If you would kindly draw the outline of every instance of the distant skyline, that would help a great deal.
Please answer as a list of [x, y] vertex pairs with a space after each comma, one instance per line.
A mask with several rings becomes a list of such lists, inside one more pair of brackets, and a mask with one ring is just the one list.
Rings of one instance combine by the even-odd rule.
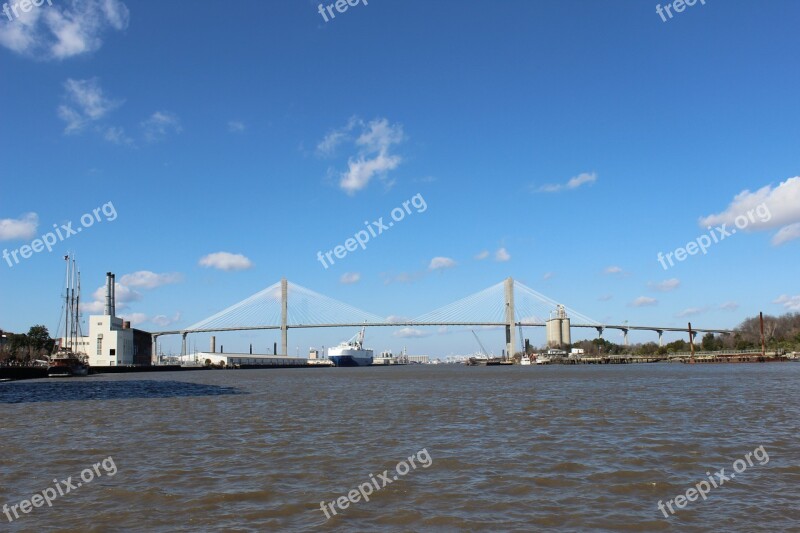
[[[21, 333], [42, 322], [57, 334], [64, 254], [74, 251], [81, 266], [85, 314], [102, 312], [105, 271], [117, 273], [118, 313], [145, 330], [179, 329], [204, 319], [284, 278], [379, 316], [417, 317], [510, 277], [600, 322], [732, 328], [749, 316], [800, 311], [800, 147], [796, 24], [800, 4], [789, 0], [705, 2], [664, 21], [653, 4], [636, 0], [474, 3], [371, 0], [322, 17], [319, 2], [233, 2], [226, 11], [205, 0], [191, 4], [105, 0], [63, 0], [0, 15], [0, 145], [3, 149], [0, 223], [0, 329]], [[386, 329], [367, 332], [368, 347], [445, 356], [479, 349], [470, 331]], [[335, 344], [353, 335], [350, 330], [290, 331], [290, 352]], [[218, 335], [227, 351], [266, 350], [279, 336], [271, 332]], [[504, 345], [501, 331], [477, 331], [486, 347], [498, 353]], [[657, 341], [653, 334], [636, 332], [631, 342]], [[525, 331], [537, 345], [543, 343], [544, 331]], [[164, 341], [165, 352], [180, 349], [176, 338]], [[587, 330], [573, 332], [573, 339], [593, 338]], [[605, 339], [621, 343], [619, 332], [607, 332]], [[206, 350], [207, 334], [192, 340]]]

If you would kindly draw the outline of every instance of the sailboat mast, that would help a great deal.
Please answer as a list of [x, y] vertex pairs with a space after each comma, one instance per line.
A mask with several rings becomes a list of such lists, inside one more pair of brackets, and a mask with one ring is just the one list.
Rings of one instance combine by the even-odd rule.
[[80, 322], [80, 306], [81, 288], [81, 284], [80, 271], [78, 271], [77, 276], [77, 289], [76, 310], [76, 314], [75, 318], [76, 322], [76, 344], [78, 337], [82, 336]]
[[65, 288], [65, 319], [64, 342], [64, 346], [61, 348], [66, 349], [68, 342], [70, 328], [70, 324], [69, 317], [70, 319], [69, 296], [69, 288], [70, 270], [69, 255], [66, 255], [64, 258], [67, 263], [66, 273]]
[[74, 350], [76, 340], [75, 338], [76, 334], [75, 305], [75, 289], [76, 267], [74, 257], [72, 260], [71, 291], [71, 323], [70, 340], [71, 350]]

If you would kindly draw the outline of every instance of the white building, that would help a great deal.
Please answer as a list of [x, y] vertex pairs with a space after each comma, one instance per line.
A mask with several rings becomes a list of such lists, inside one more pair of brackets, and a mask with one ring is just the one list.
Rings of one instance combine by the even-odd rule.
[[259, 354], [237, 353], [199, 352], [192, 355], [196, 362], [201, 365], [205, 365], [209, 362], [214, 365], [231, 367], [238, 366], [263, 366], [267, 367], [294, 366], [309, 366], [309, 359], [300, 357], [294, 357], [278, 355], [267, 355]]
[[[88, 355], [89, 365], [97, 367], [142, 364], [150, 364], [150, 357], [151, 347], [148, 333], [132, 329], [129, 322], [115, 316], [115, 276], [108, 272], [107, 277], [105, 315], [93, 315], [88, 318], [88, 336], [78, 337], [76, 346], [68, 346], [69, 342], [63, 338], [60, 339], [61, 346], [66, 346], [77, 353]], [[140, 337], [138, 343], [134, 341], [138, 332]]]

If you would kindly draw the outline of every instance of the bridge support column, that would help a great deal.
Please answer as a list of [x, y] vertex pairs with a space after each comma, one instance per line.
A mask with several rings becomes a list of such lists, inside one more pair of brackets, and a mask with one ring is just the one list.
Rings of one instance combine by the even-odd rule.
[[282, 278], [281, 283], [281, 355], [288, 355], [288, 332], [287, 321], [288, 311], [288, 283], [286, 278]]
[[628, 336], [629, 330], [627, 329], [623, 329], [624, 339], [624, 346], [628, 346], [629, 344], [629, 340]]
[[658, 340], [659, 347], [663, 347], [663, 330], [657, 330], [659, 341]]
[[514, 337], [513, 330], [515, 326], [514, 290], [514, 283], [513, 278], [510, 277], [505, 280], [506, 320], [506, 352], [508, 359], [513, 359], [515, 354]]
[[182, 332], [181, 334], [182, 338], [182, 342], [181, 355], [183, 356], [187, 355], [187, 332]]
[[151, 361], [151, 365], [158, 365], [158, 342], [157, 344], [158, 335], [153, 334], [152, 337], [152, 346]]
[[598, 333], [598, 339], [602, 339], [603, 331], [604, 333], [604, 328], [602, 327], [596, 327], [596, 329]]

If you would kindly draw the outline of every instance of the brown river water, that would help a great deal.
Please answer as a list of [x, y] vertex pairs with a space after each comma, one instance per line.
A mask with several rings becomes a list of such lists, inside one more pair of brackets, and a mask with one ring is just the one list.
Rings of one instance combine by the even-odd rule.
[[[87, 378], [0, 383], [0, 506], [0, 531], [665, 531], [800, 531], [800, 363], [737, 365], [691, 365], [667, 364], [563, 367], [475, 367], [432, 365], [385, 368], [204, 371], [91, 376]], [[677, 500], [700, 483], [706, 499]], [[723, 468], [727, 480], [712, 488], [708, 479]], [[674, 516], [657, 505], [673, 499]]]

